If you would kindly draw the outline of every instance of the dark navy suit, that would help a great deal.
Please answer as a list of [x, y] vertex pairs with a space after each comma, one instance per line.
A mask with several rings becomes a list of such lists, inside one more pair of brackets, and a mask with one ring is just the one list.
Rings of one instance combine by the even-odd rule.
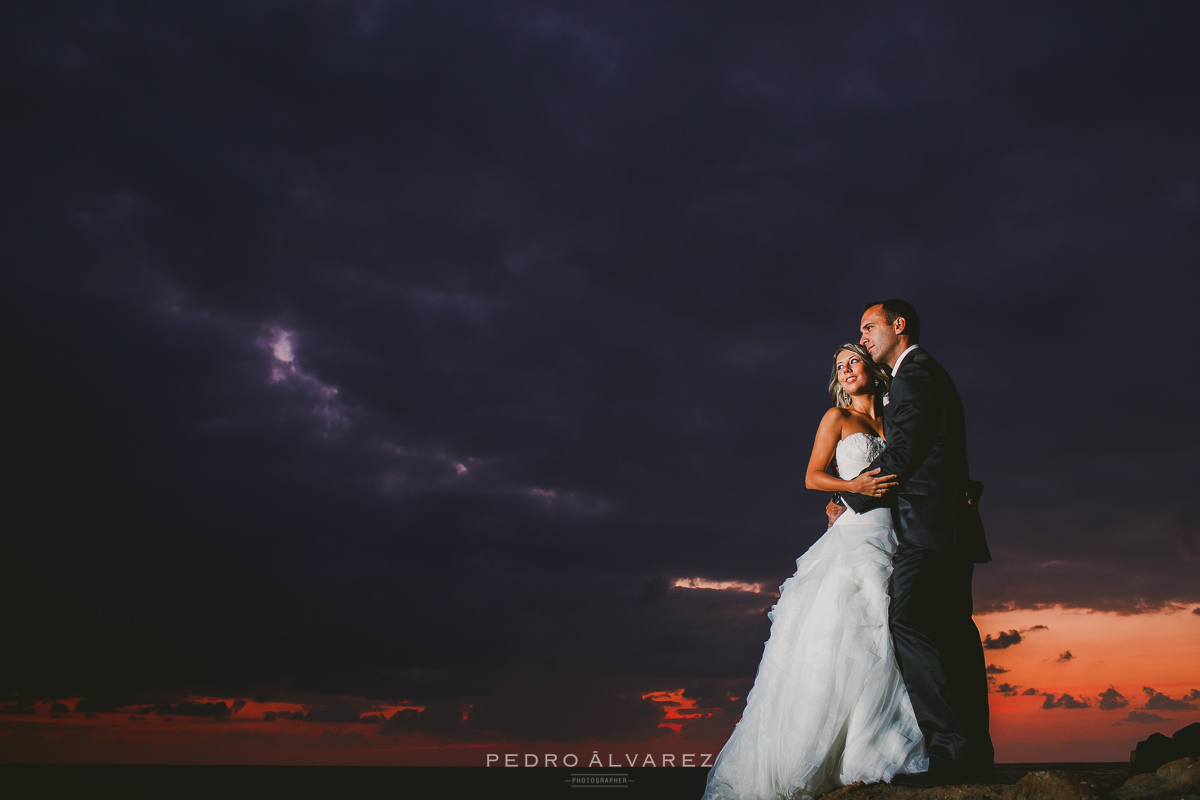
[[904, 357], [895, 373], [884, 410], [885, 451], [867, 469], [881, 468], [880, 475], [897, 474], [898, 488], [882, 500], [844, 492], [843, 501], [857, 512], [892, 503], [899, 542], [893, 561], [890, 625], [897, 659], [931, 759], [985, 772], [991, 769], [994, 753], [988, 729], [988, 703], [985, 664], [978, 630], [972, 619], [971, 582], [974, 564], [991, 560], [977, 507], [967, 502], [969, 478], [962, 401], [948, 373], [923, 349], [918, 347]]

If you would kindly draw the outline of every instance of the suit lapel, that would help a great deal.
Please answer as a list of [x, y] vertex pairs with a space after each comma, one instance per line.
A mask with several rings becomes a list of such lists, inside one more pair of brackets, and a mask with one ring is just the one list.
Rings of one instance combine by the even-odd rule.
[[[890, 438], [888, 434], [892, 423], [891, 422], [894, 412], [894, 405], [890, 401], [890, 386], [888, 391], [884, 397], [884, 426], [885, 438]], [[924, 349], [919, 346], [907, 355], [904, 359], [899, 368], [893, 375], [893, 385], [899, 374], [899, 371], [905, 369], [918, 358], [924, 356]]]

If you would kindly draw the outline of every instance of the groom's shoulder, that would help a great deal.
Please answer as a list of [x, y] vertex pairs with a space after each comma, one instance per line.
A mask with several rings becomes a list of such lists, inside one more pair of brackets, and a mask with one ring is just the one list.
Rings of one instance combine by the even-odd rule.
[[945, 374], [945, 370], [939, 362], [926, 350], [922, 347], [917, 347], [901, 367], [904, 368], [911, 366], [914, 373], [938, 374]]
[[922, 346], [918, 345], [913, 350], [909, 358], [913, 364], [937, 364], [937, 362], [929, 351]]
[[926, 387], [934, 389], [952, 381], [946, 371], [936, 359], [923, 348], [918, 347], [906, 358], [897, 371], [893, 380], [893, 390], [906, 386], [910, 387], [915, 390], [919, 387]]
[[895, 379], [912, 379], [930, 374], [931, 371], [939, 370], [940, 366], [923, 348], [917, 347], [907, 355], [895, 373]]
[[[905, 376], [908, 379], [947, 391], [957, 393], [954, 381], [947, 370], [927, 351], [923, 348], [919, 348], [913, 352], [912, 371]], [[908, 365], [907, 361], [902, 366], [901, 372], [907, 371]]]

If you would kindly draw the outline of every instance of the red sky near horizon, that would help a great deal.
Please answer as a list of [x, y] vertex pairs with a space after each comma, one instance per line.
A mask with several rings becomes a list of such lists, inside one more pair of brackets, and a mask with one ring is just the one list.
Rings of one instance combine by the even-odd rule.
[[[301, 721], [304, 704], [239, 702], [232, 698], [189, 698], [189, 703], [224, 703], [233, 710], [221, 719], [209, 719], [129, 706], [110, 713], [84, 714], [73, 711], [75, 699], [38, 702], [21, 712], [9, 705], [0, 719], [0, 762], [171, 763], [488, 766], [503, 766], [505, 754], [513, 754], [520, 765], [545, 766], [547, 753], [556, 755], [555, 767], [570, 753], [585, 767], [596, 752], [606, 766], [685, 766], [684, 753], [698, 767], [725, 742], [689, 736], [687, 726], [709, 716], [677, 687], [665, 687], [645, 695], [664, 707], [663, 737], [641, 742], [451, 742], [420, 735], [381, 735], [379, 721], [410, 705], [373, 705], [361, 723], [318, 723]], [[1137, 742], [1156, 731], [1168, 734], [1200, 719], [1200, 614], [1186, 610], [1126, 615], [1057, 608], [982, 614], [975, 618], [989, 645], [985, 652], [992, 676], [992, 730], [999, 762], [1123, 761]]]

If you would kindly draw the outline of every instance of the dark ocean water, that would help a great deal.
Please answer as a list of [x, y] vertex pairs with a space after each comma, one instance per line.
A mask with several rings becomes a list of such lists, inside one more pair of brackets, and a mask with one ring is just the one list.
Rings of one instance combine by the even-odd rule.
[[[190, 766], [136, 765], [0, 765], [0, 797], [14, 799], [104, 796], [122, 798], [310, 798], [429, 798], [433, 800], [479, 799], [563, 800], [583, 798], [615, 798], [621, 800], [698, 800], [704, 788], [707, 768], [642, 768], [624, 769], [399, 767]], [[999, 781], [1012, 784], [1031, 771], [1054, 769], [1091, 777], [1105, 793], [1120, 785], [1128, 775], [1128, 763], [997, 764]]]

